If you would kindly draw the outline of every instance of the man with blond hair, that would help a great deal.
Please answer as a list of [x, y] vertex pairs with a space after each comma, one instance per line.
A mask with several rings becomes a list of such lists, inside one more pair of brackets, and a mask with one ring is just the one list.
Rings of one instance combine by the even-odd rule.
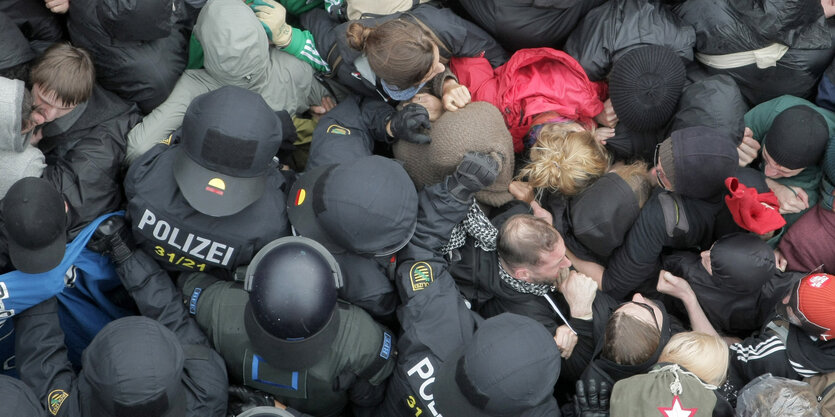
[[141, 116], [134, 104], [130, 105], [96, 84], [93, 62], [86, 50], [62, 43], [50, 46], [32, 68], [31, 75], [34, 109], [31, 118], [38, 126], [31, 140], [45, 154], [47, 166], [43, 175], [62, 195], [67, 205], [68, 223], [68, 240], [73, 238], [85, 225], [100, 215], [117, 210], [122, 202], [120, 171], [125, 152], [125, 138], [128, 131], [140, 121]]

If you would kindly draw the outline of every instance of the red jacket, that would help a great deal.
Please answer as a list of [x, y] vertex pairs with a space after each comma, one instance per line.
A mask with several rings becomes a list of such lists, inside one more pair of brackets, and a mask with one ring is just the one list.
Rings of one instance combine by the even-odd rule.
[[607, 85], [602, 82], [591, 82], [578, 62], [565, 52], [549, 48], [519, 49], [508, 62], [494, 70], [486, 59], [481, 57], [452, 57], [450, 67], [462, 85], [467, 86], [472, 96], [472, 101], [487, 101], [501, 110], [514, 141], [514, 152], [523, 151], [523, 138], [530, 128], [533, 117], [547, 111], [555, 111], [568, 118], [587, 124], [603, 110], [603, 101], [607, 95]]

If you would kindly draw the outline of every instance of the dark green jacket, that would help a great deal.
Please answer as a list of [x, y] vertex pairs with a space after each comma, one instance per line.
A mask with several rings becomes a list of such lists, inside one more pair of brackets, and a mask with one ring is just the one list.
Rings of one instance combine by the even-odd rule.
[[383, 399], [384, 383], [395, 367], [395, 341], [392, 333], [376, 322], [362, 308], [339, 301], [337, 308], [341, 325], [328, 355], [310, 368], [288, 371], [272, 366], [254, 352], [244, 325], [244, 311], [250, 295], [238, 283], [222, 281], [204, 273], [192, 273], [185, 280], [183, 292], [187, 299], [189, 310], [208, 337], [212, 345], [224, 358], [231, 383], [255, 388], [273, 395], [284, 404], [302, 412], [318, 416], [338, 415], [349, 401], [361, 407], [370, 407]]

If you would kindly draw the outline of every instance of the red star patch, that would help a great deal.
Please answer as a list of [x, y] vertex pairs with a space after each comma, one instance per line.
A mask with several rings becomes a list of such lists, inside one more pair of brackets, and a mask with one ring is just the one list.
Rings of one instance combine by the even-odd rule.
[[676, 395], [673, 400], [672, 406], [668, 408], [658, 407], [658, 410], [666, 417], [694, 417], [698, 410], [697, 408], [687, 409], [682, 408], [679, 397]]

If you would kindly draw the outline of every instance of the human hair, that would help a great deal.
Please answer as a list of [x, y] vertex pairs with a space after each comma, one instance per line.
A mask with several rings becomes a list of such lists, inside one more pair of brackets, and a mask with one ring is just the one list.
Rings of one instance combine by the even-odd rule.
[[27, 61], [4, 69], [0, 69], [0, 76], [10, 79], [15, 79], [22, 80], [28, 87], [30, 84], [30, 76], [32, 63], [31, 61]]
[[28, 89], [24, 88], [22, 101], [21, 104], [21, 131], [26, 131], [30, 127], [33, 122], [30, 120], [33, 109], [33, 97], [31, 93]]
[[729, 362], [728, 345], [718, 336], [693, 331], [675, 334], [671, 338], [663, 349], [658, 362], [667, 362], [679, 364], [696, 375], [703, 381], [716, 386], [721, 386], [726, 378]]
[[617, 165], [613, 167], [611, 171], [615, 173], [627, 183], [632, 190], [638, 202], [639, 207], [642, 208], [645, 203], [648, 199], [652, 191], [652, 184], [647, 177], [648, 166], [645, 162], [639, 161], [628, 165]]
[[548, 123], [542, 127], [536, 142], [530, 151], [530, 162], [520, 170], [517, 179], [522, 180], [527, 180], [528, 184], [537, 189], [547, 189], [553, 191], [557, 191], [566, 196], [572, 196], [579, 193], [594, 181], [606, 173], [610, 163], [608, 154], [601, 144], [595, 140], [591, 132], [587, 131], [566, 131], [562, 123]]
[[86, 50], [64, 43], [56, 43], [48, 48], [32, 68], [31, 79], [32, 84], [39, 84], [42, 90], [46, 92], [54, 92], [63, 105], [72, 106], [85, 101], [91, 96], [95, 80], [95, 71], [93, 61], [90, 55]]
[[424, 77], [431, 71], [434, 63], [433, 42], [431, 35], [419, 25], [400, 19], [394, 19], [381, 24], [376, 27], [367, 27], [355, 22], [349, 25], [346, 33], [349, 46], [353, 48], [364, 52], [368, 59], [368, 63], [377, 76], [400, 89], [406, 89], [419, 84]]
[[627, 313], [615, 311], [608, 321], [605, 329], [604, 342], [601, 355], [605, 358], [622, 365], [637, 365], [648, 361], [657, 350], [661, 337], [660, 331], [655, 327]]
[[539, 264], [542, 252], [548, 252], [552, 251], [561, 238], [557, 230], [544, 220], [529, 214], [516, 214], [505, 221], [499, 231], [497, 238], [497, 254], [505, 263], [508, 267], [513, 268], [524, 266], [534, 266]]

